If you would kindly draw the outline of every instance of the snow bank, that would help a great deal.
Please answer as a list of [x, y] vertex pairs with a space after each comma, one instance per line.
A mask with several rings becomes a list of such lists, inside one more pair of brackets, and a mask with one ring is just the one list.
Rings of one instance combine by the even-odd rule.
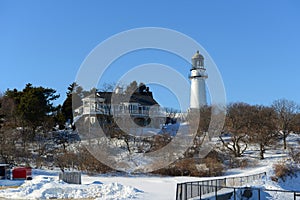
[[12, 180], [14, 181], [10, 180], [0, 180], [0, 188], [2, 187], [6, 187], [19, 186], [23, 184], [24, 182], [24, 180]]
[[31, 181], [25, 181], [20, 187], [16, 188], [11, 188], [3, 190], [0, 190], [0, 197], [3, 197], [13, 199], [51, 199], [56, 198], [60, 199], [71, 198], [77, 199], [82, 198], [87, 198], [108, 199], [122, 199], [135, 198], [142, 192], [130, 186], [125, 186], [118, 183], [114, 183], [104, 184], [98, 181], [94, 181], [93, 183], [81, 185], [69, 184], [59, 181], [57, 177], [53, 177], [37, 176]]

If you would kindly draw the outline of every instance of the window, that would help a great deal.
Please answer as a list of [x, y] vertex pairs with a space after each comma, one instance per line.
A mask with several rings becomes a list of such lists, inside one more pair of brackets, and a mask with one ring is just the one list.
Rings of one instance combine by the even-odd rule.
[[90, 120], [90, 121], [93, 125], [96, 121], [96, 118], [95, 117], [91, 117]]

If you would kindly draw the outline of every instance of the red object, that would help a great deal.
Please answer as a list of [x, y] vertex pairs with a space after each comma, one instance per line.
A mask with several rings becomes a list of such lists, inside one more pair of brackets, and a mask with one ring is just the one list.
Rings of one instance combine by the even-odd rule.
[[32, 171], [31, 167], [15, 167], [12, 171], [12, 178], [15, 179], [20, 179], [31, 180], [32, 178]]

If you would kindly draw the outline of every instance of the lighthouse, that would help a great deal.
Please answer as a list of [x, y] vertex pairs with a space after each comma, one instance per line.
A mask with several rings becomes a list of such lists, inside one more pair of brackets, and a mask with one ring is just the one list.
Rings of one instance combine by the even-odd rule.
[[204, 57], [197, 51], [195, 55], [192, 58], [192, 67], [190, 70], [190, 74], [189, 79], [191, 80], [190, 101], [190, 108], [193, 109], [199, 109], [204, 106], [207, 105], [206, 95], [206, 91], [205, 80], [208, 78], [204, 64]]

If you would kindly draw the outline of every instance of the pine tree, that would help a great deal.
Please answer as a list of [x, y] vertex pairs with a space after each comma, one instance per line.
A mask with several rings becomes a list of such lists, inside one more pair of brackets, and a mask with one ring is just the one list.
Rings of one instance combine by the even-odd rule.
[[66, 94], [67, 96], [62, 106], [61, 111], [65, 119], [66, 120], [70, 120], [71, 124], [73, 121], [73, 108], [79, 108], [77, 107], [81, 106], [81, 102], [82, 88], [79, 86], [74, 82], [68, 86], [68, 90]]
[[21, 126], [24, 127], [30, 128], [32, 136], [35, 136], [35, 131], [38, 126], [42, 126], [43, 122], [48, 118], [51, 117], [56, 109], [54, 105], [53, 106], [53, 101], [60, 97], [56, 94], [56, 90], [50, 88], [38, 87], [34, 87], [29, 82], [22, 91], [15, 90], [9, 90], [6, 92], [6, 96], [13, 98], [15, 102], [16, 106], [16, 114], [20, 121]]

